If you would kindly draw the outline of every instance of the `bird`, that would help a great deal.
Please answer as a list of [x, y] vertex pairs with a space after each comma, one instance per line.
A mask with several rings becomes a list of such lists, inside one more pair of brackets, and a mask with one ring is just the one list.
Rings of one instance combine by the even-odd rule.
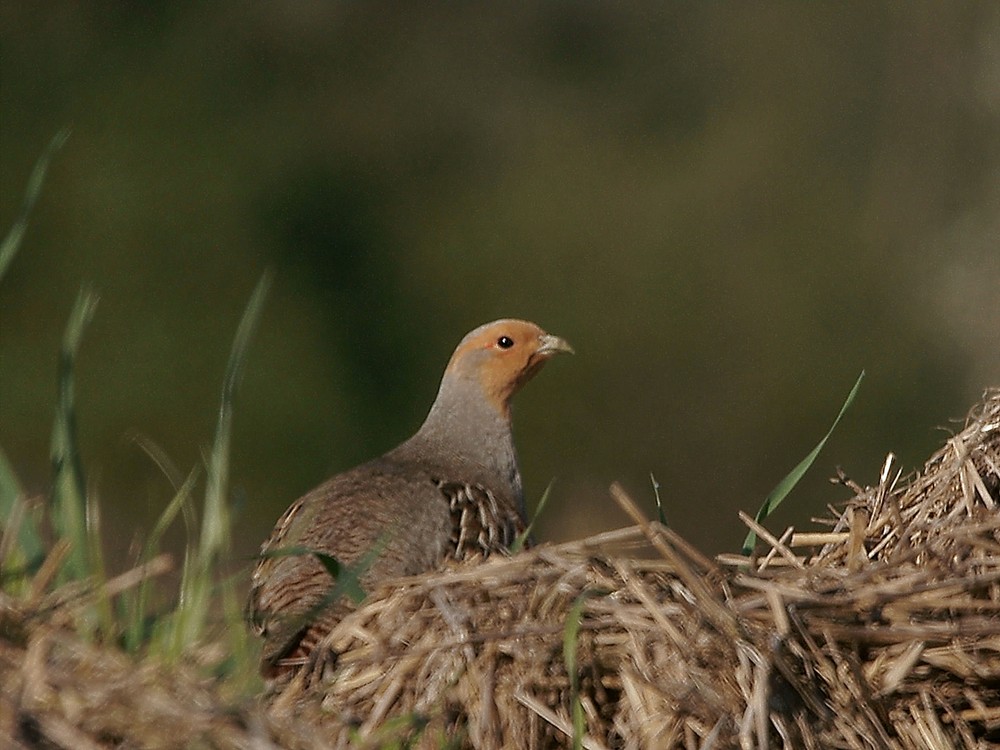
[[[298, 499], [284, 512], [263, 544], [251, 581], [246, 611], [253, 631], [263, 639], [260, 671], [265, 678], [288, 676], [315, 659], [318, 644], [366, 592], [385, 579], [422, 573], [439, 568], [449, 560], [462, 561], [506, 552], [527, 527], [521, 476], [512, 433], [511, 400], [554, 354], [574, 352], [566, 341], [525, 320], [503, 319], [480, 325], [462, 338], [445, 368], [435, 400], [420, 428], [408, 439], [381, 456], [336, 475]], [[351, 590], [351, 575], [356, 586], [354, 601], [340, 595]]]

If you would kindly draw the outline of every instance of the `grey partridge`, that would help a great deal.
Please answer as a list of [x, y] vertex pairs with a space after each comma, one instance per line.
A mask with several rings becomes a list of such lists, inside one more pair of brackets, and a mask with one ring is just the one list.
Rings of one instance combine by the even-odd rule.
[[331, 478], [289, 506], [264, 544], [251, 583], [247, 612], [254, 630], [264, 638], [261, 671], [268, 678], [288, 673], [307, 662], [316, 645], [351, 608], [346, 600], [329, 601], [336, 582], [315, 553], [331, 556], [345, 569], [360, 569], [360, 589], [367, 591], [386, 578], [415, 574], [433, 569], [448, 559], [460, 560], [506, 550], [526, 527], [522, 483], [511, 430], [511, 398], [556, 353], [573, 351], [563, 339], [549, 334], [529, 321], [503, 319], [482, 325], [463, 337], [444, 371], [438, 394], [423, 424], [413, 436], [386, 454]]

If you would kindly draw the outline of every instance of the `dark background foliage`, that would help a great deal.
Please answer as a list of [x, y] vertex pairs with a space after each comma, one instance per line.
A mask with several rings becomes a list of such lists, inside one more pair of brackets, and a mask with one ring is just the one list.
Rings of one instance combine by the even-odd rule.
[[60, 127], [73, 134], [56, 159], [21, 252], [0, 287], [0, 443], [32, 492], [45, 493], [58, 341], [76, 291], [86, 280], [102, 298], [81, 352], [78, 379], [80, 437], [90, 482], [123, 549], [136, 528], [147, 528], [172, 493], [163, 475], [131, 440], [136, 433], [152, 438], [183, 471], [199, 463], [211, 438], [226, 357], [242, 308], [262, 271], [276, 276], [236, 406], [233, 479], [242, 510], [238, 556], [249, 555], [288, 502], [329, 474], [391, 447], [421, 422], [453, 344], [474, 325], [501, 316], [527, 317], [574, 342], [579, 355], [554, 362], [518, 399], [516, 427], [530, 505], [558, 477], [538, 536], [561, 540], [627, 522], [608, 497], [607, 484], [618, 478], [652, 511], [652, 471], [673, 526], [709, 551], [735, 548], [743, 534], [734, 510], [751, 510], [825, 432], [861, 368], [869, 372], [860, 397], [775, 526], [804, 520], [848, 494], [825, 483], [838, 464], [860, 482], [873, 481], [888, 450], [913, 467], [943, 440], [945, 427], [1000, 377], [1000, 14], [995, 3], [673, 3], [405, 4], [322, 2], [3, 3], [0, 17], [0, 227], [13, 222], [33, 162]]

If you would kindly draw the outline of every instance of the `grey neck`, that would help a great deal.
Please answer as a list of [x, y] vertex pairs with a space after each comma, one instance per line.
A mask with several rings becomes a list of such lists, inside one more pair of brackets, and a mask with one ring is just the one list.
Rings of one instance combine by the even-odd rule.
[[462, 469], [472, 481], [478, 482], [495, 492], [500, 491], [522, 506], [523, 500], [521, 481], [509, 417], [500, 413], [483, 396], [477, 385], [464, 378], [453, 378], [446, 374], [436, 399], [422, 426], [413, 437], [397, 449], [406, 454], [412, 452], [424, 460], [440, 461], [443, 465]]

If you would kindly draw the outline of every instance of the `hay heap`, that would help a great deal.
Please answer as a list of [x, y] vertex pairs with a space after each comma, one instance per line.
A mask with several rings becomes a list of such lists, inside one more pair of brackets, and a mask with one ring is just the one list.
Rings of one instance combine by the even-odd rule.
[[[637, 519], [637, 526], [568, 544], [541, 547], [514, 557], [407, 579], [375, 592], [367, 605], [343, 620], [327, 641], [339, 656], [330, 673], [308, 685], [300, 679], [254, 706], [230, 706], [213, 698], [213, 687], [187, 670], [144, 683], [144, 666], [78, 641], [66, 628], [33, 619], [9, 602], [0, 601], [0, 736], [39, 737], [60, 747], [166, 747], [192, 743], [213, 747], [398, 747], [410, 741], [422, 747], [540, 748], [572, 746], [576, 724], [586, 748], [862, 748], [989, 747], [1000, 741], [1000, 418], [1000, 390], [993, 390], [921, 471], [902, 481], [890, 455], [876, 487], [853, 487], [855, 497], [825, 521], [825, 531], [771, 536], [761, 557], [706, 559], [668, 529], [643, 519], [623, 491], [613, 487], [617, 500]], [[172, 721], [169, 734], [137, 734], [139, 725]], [[73, 672], [85, 668], [102, 682], [82, 688]]]

